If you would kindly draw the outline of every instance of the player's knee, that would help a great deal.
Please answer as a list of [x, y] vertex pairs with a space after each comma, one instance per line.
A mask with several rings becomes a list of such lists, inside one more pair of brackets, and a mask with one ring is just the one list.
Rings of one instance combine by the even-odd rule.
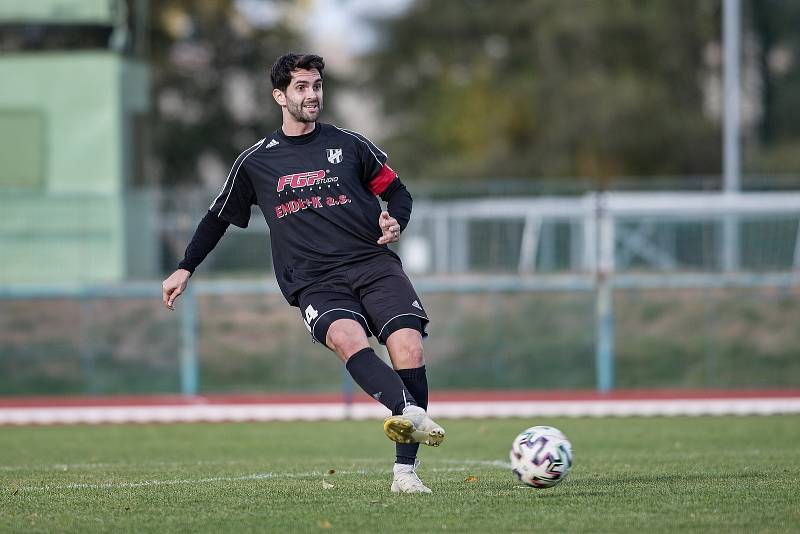
[[387, 345], [395, 368], [401, 369], [418, 368], [425, 364], [421, 332], [414, 329], [407, 328], [403, 328], [392, 333], [387, 339]]
[[333, 350], [345, 350], [347, 345], [351, 344], [351, 339], [356, 338], [362, 339], [366, 343], [368, 327], [363, 316], [349, 310], [338, 309], [323, 314], [311, 324], [311, 332], [314, 339], [324, 344]]
[[332, 323], [327, 330], [326, 339], [326, 345], [339, 355], [342, 360], [346, 362], [348, 358], [360, 350], [369, 346], [365, 331], [361, 325], [356, 321], [349, 319], [338, 319]]
[[425, 363], [423, 349], [421, 341], [416, 344], [408, 345], [405, 354], [404, 362], [402, 362], [402, 368], [417, 368], [423, 366]]

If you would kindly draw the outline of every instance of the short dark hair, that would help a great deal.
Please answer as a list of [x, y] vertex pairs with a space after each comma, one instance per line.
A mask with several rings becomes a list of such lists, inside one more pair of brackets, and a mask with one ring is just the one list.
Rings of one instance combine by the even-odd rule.
[[316, 69], [322, 77], [324, 66], [324, 61], [322, 57], [314, 54], [298, 54], [290, 52], [279, 57], [271, 67], [270, 75], [273, 87], [285, 92], [291, 81], [292, 70], [300, 69], [307, 70]]

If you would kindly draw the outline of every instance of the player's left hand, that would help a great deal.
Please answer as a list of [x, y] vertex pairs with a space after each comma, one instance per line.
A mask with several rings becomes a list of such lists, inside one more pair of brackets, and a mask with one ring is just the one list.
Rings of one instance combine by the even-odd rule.
[[391, 217], [387, 211], [383, 211], [380, 215], [379, 220], [379, 225], [382, 231], [383, 235], [378, 239], [377, 243], [381, 245], [399, 241], [401, 229], [399, 224], [395, 218]]

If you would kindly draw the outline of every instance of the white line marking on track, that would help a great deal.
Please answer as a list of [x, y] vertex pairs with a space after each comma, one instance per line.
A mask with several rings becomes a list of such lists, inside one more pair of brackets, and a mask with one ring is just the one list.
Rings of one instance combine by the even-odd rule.
[[[381, 404], [356, 403], [349, 406], [342, 403], [321, 404], [261, 404], [133, 406], [11, 407], [0, 409], [0, 425], [95, 424], [120, 423], [217, 422], [254, 421], [344, 420], [384, 419], [388, 412]], [[748, 398], [676, 399], [565, 401], [524, 400], [485, 402], [437, 402], [435, 409], [436, 418], [516, 417], [555, 416], [571, 417], [713, 415], [764, 415], [800, 413], [800, 397], [774, 398]]]

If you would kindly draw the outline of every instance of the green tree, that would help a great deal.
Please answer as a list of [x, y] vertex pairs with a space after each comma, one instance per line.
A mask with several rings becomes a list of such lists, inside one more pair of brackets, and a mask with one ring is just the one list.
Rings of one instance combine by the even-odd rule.
[[[745, 5], [744, 20], [745, 31], [752, 32], [756, 46], [761, 114], [756, 137], [745, 139], [746, 157], [744, 161], [745, 169], [752, 173], [797, 173], [800, 168], [800, 63], [797, 59], [800, 55], [800, 4], [791, 0], [752, 0]], [[792, 182], [796, 188], [798, 182], [796, 177]]]
[[613, 176], [718, 173], [720, 168], [720, 124], [704, 110], [703, 85], [712, 72], [703, 57], [708, 45], [720, 41], [720, 2], [687, 0], [622, 0], [606, 1], [574, 0], [467, 0], [455, 2], [418, 1], [402, 17], [378, 22], [384, 42], [371, 58], [372, 80], [389, 119], [390, 137], [385, 143], [397, 165], [408, 175], [420, 178], [508, 178], [586, 176], [602, 180]]
[[[261, 28], [236, 9], [234, 0], [206, 0], [202, 2], [187, 0], [165, 0], [151, 3], [151, 61], [153, 72], [153, 152], [161, 183], [168, 185], [197, 182], [200, 158], [211, 156], [229, 166], [239, 152], [273, 129], [280, 119], [279, 109], [271, 103], [268, 67], [277, 56], [289, 50], [302, 48], [301, 38], [281, 19]], [[249, 107], [243, 100], [251, 100], [257, 104]]]

